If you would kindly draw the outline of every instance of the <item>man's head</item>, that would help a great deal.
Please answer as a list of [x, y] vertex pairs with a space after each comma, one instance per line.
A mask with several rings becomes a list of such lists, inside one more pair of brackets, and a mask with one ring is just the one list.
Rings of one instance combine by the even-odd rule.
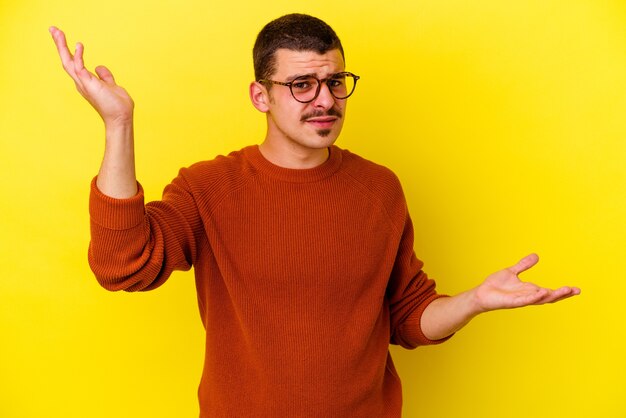
[[325, 155], [329, 146], [333, 144], [341, 132], [346, 105], [346, 99], [352, 91], [358, 77], [346, 77], [343, 48], [334, 30], [321, 20], [311, 16], [299, 14], [291, 14], [279, 18], [267, 24], [258, 35], [253, 51], [255, 72], [255, 81], [250, 84], [250, 95], [253, 105], [267, 116], [268, 129], [262, 150], [282, 150], [273, 154], [296, 153], [303, 158]]
[[301, 14], [288, 14], [270, 22], [261, 30], [257, 37], [253, 50], [253, 57], [255, 76], [255, 80], [269, 79], [273, 76], [276, 69], [276, 50], [285, 49], [295, 51], [313, 51], [322, 54], [334, 49], [339, 50], [345, 63], [344, 52], [340, 40], [332, 28], [321, 20], [312, 16]]

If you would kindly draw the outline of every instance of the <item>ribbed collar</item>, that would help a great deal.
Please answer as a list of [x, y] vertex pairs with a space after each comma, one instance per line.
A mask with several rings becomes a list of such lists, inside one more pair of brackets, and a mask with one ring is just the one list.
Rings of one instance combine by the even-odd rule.
[[329, 156], [327, 160], [319, 166], [309, 169], [291, 169], [278, 166], [272, 163], [265, 158], [260, 151], [258, 145], [254, 145], [244, 148], [244, 154], [246, 159], [260, 172], [271, 177], [282, 181], [294, 183], [304, 183], [320, 181], [332, 175], [340, 168], [342, 161], [342, 154], [341, 149], [334, 145], [329, 148]]

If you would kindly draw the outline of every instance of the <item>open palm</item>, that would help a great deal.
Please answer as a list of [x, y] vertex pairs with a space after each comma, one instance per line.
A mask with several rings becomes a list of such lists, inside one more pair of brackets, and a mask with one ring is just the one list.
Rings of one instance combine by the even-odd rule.
[[554, 290], [541, 287], [529, 282], [524, 282], [519, 279], [519, 274], [527, 270], [536, 264], [540, 258], [535, 254], [530, 254], [511, 267], [499, 271], [488, 276], [485, 280], [476, 290], [476, 296], [478, 303], [482, 310], [487, 311], [498, 309], [516, 308], [531, 305], [538, 305], [548, 303], [552, 303], [580, 293], [580, 289], [573, 287], [565, 286]]

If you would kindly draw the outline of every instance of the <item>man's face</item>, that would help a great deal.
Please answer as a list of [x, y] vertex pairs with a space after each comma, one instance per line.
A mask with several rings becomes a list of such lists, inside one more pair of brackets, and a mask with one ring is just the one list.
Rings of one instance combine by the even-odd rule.
[[[308, 103], [301, 103], [295, 100], [291, 94], [289, 87], [280, 85], [273, 85], [269, 91], [268, 112], [268, 133], [265, 141], [271, 141], [274, 145], [295, 147], [302, 151], [323, 149], [333, 144], [339, 135], [342, 128], [346, 105], [346, 100], [336, 99], [330, 92], [326, 84], [322, 83], [318, 97]], [[280, 49], [275, 52], [276, 64], [276, 71], [270, 78], [275, 81], [284, 82], [289, 82], [297, 77], [305, 75], [312, 75], [321, 80], [326, 79], [333, 74], [344, 71], [344, 62], [340, 51], [336, 49], [320, 54], [314, 51], [295, 51], [284, 49]]]

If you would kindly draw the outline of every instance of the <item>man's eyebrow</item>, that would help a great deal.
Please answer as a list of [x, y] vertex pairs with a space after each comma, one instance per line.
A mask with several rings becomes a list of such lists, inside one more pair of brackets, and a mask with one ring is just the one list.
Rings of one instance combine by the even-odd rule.
[[288, 81], [286, 82], [291, 82], [295, 80], [296, 78], [305, 77], [314, 77], [319, 79], [322, 80], [328, 79], [343, 73], [342, 71], [339, 72], [331, 73], [326, 76], [328, 77], [323, 78], [319, 78], [316, 73], [298, 74], [291, 75], [286, 78]]
[[308, 73], [306, 74], [297, 74], [288, 76], [287, 79], [290, 82], [296, 79], [296, 78], [305, 77], [316, 77], [318, 76], [314, 73]]

